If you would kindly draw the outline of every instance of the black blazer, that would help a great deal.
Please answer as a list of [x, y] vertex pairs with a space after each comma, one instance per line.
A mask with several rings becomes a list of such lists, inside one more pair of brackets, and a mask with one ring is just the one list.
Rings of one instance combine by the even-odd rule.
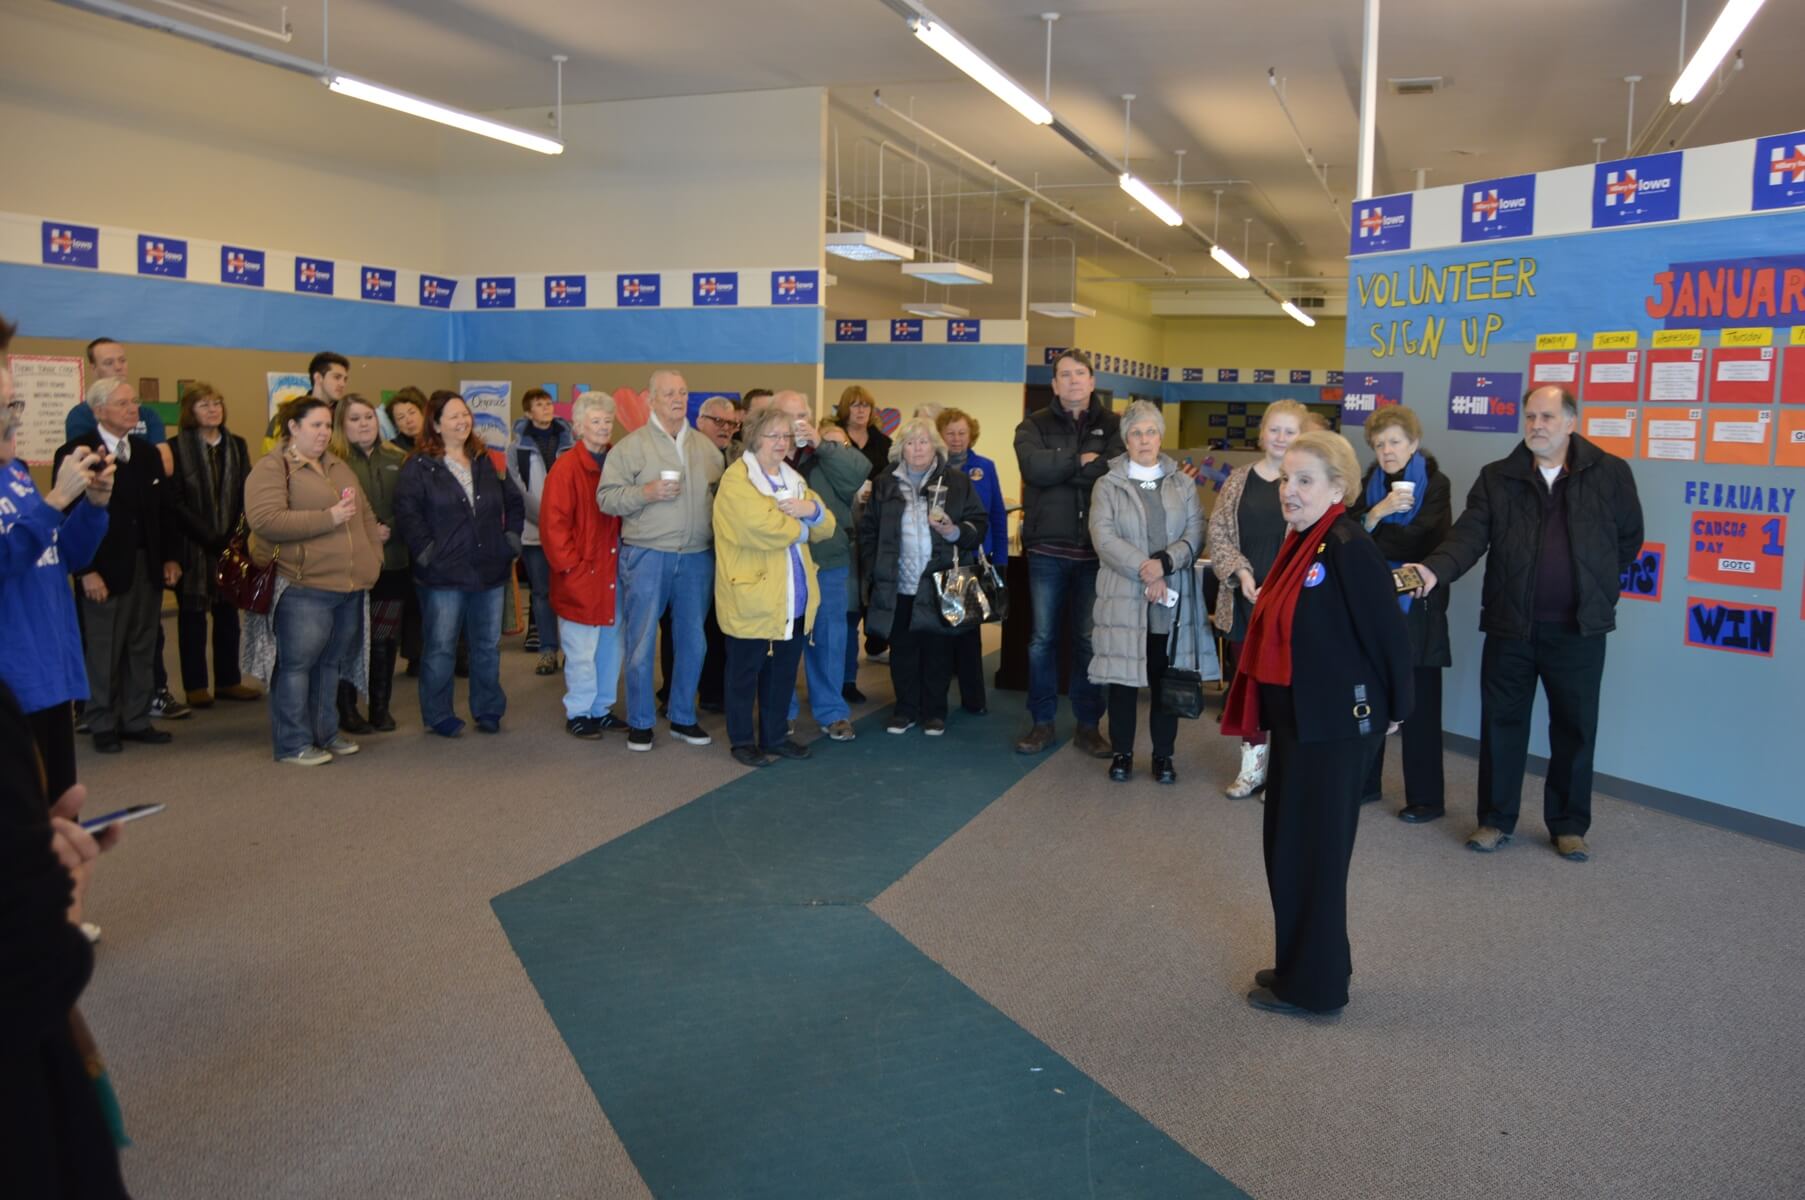
[[[113, 493], [108, 506], [109, 528], [89, 563], [69, 564], [73, 575], [98, 573], [110, 593], [122, 593], [132, 587], [135, 556], [142, 549], [152, 585], [161, 588], [163, 563], [182, 560], [182, 547], [174, 506], [174, 486], [164, 475], [159, 449], [137, 435], [129, 435], [130, 460], [116, 464]], [[67, 456], [79, 445], [104, 454], [106, 445], [99, 430], [67, 442], [53, 455], [52, 478]]]
[[1292, 689], [1300, 742], [1332, 741], [1385, 733], [1389, 722], [1407, 719], [1414, 705], [1411, 647], [1388, 564], [1359, 522], [1345, 516], [1336, 520], [1313, 554], [1311, 578], [1321, 566], [1320, 582], [1302, 587], [1294, 614], [1291, 645]]
[[[1434, 457], [1424, 452], [1429, 484], [1415, 517], [1406, 524], [1382, 522], [1369, 533], [1388, 562], [1419, 563], [1446, 539], [1452, 523], [1450, 480], [1441, 472]], [[1413, 601], [1406, 618], [1415, 666], [1443, 668], [1451, 666], [1451, 648], [1447, 616], [1451, 587], [1444, 583], [1423, 599]], [[1365, 487], [1379, 468], [1375, 462], [1363, 479], [1360, 493], [1348, 507], [1348, 516], [1362, 521], [1369, 506], [1365, 499]], [[1388, 484], [1399, 477], [1386, 476]]]

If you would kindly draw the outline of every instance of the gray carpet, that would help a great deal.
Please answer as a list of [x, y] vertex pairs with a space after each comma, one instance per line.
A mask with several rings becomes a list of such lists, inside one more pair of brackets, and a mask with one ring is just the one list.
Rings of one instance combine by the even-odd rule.
[[[1589, 865], [1556, 860], [1526, 817], [1520, 842], [1488, 860], [1460, 850], [1464, 817], [1413, 830], [1369, 808], [1353, 870], [1354, 1001], [1341, 1019], [1302, 1022], [1252, 1013], [1240, 998], [1271, 942], [1258, 850], [1258, 805], [1220, 797], [1235, 749], [1200, 725], [1181, 736], [1179, 788], [1107, 784], [1100, 764], [1063, 748], [881, 898], [878, 912], [972, 987], [1255, 1197], [1788, 1197], [1805, 1193], [1805, 1155], [1795, 1116], [1805, 1105], [1805, 1031], [1796, 1014], [1805, 974], [1805, 856], [1601, 798]], [[97, 806], [150, 798], [170, 801], [169, 813], [134, 825], [98, 880], [89, 909], [107, 931], [85, 1007], [112, 1065], [137, 1146], [125, 1154], [137, 1197], [610, 1197], [648, 1194], [500, 932], [489, 899], [740, 774], [720, 745], [700, 750], [662, 738], [652, 755], [571, 741], [562, 731], [559, 679], [537, 679], [514, 641], [503, 655], [511, 708], [504, 736], [443, 742], [418, 732], [410, 687], [398, 707], [404, 726], [349, 760], [305, 771], [270, 762], [264, 706], [224, 706], [168, 726], [178, 742], [81, 761]], [[992, 697], [999, 753], [1020, 729], [1018, 697]], [[1471, 764], [1451, 756], [1451, 796], [1470, 813]], [[865, 668], [874, 705], [888, 695], [882, 667]]]

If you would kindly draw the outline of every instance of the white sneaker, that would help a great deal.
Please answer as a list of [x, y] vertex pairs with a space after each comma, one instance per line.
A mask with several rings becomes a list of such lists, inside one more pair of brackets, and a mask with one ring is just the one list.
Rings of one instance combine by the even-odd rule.
[[343, 757], [358, 753], [361, 748], [359, 744], [346, 737], [341, 733], [335, 733], [334, 737], [323, 749], [333, 756]]
[[1229, 798], [1246, 798], [1264, 790], [1269, 747], [1265, 744], [1255, 746], [1243, 741], [1241, 766], [1238, 776], [1224, 791]]
[[310, 746], [296, 754], [276, 760], [283, 764], [309, 767], [332, 762], [334, 756], [326, 750], [314, 746]]
[[98, 944], [102, 937], [102, 929], [98, 925], [88, 922], [81, 922], [80, 927], [81, 931], [91, 945]]

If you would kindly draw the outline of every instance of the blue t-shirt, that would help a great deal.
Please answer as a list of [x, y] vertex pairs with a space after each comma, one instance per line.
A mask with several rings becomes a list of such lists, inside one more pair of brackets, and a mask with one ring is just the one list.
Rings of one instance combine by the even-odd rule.
[[22, 633], [0, 657], [0, 675], [27, 714], [64, 702], [88, 699], [89, 689], [70, 581], [70, 571], [89, 564], [109, 528], [107, 510], [82, 499], [64, 514], [44, 501], [24, 465], [16, 460], [0, 469], [0, 628]]

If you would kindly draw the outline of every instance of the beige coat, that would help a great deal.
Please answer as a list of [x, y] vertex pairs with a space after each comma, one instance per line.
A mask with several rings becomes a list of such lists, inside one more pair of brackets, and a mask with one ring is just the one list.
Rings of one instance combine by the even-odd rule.
[[[1089, 530], [1099, 561], [1096, 584], [1089, 679], [1095, 683], [1147, 687], [1148, 602], [1139, 575], [1140, 565], [1149, 558], [1146, 514], [1136, 482], [1127, 475], [1128, 456], [1122, 455], [1110, 461], [1109, 470], [1094, 486], [1089, 511]], [[1190, 575], [1203, 546], [1204, 519], [1195, 481], [1178, 470], [1178, 463], [1162, 453], [1159, 491], [1169, 542], [1163, 549], [1172, 562], [1168, 583], [1184, 596], [1191, 593], [1179, 587], [1182, 578]], [[1185, 627], [1201, 623], [1203, 614], [1181, 608], [1177, 616]]]
[[[290, 451], [285, 443], [256, 462], [246, 483], [245, 514], [250, 528], [252, 558], [259, 566], [275, 558], [278, 573], [294, 584], [334, 592], [362, 591], [374, 585], [382, 569], [383, 557], [375, 515], [352, 468], [328, 451], [318, 463], [310, 463]], [[357, 515], [342, 525], [336, 525], [330, 512], [347, 488], [356, 493]]]

